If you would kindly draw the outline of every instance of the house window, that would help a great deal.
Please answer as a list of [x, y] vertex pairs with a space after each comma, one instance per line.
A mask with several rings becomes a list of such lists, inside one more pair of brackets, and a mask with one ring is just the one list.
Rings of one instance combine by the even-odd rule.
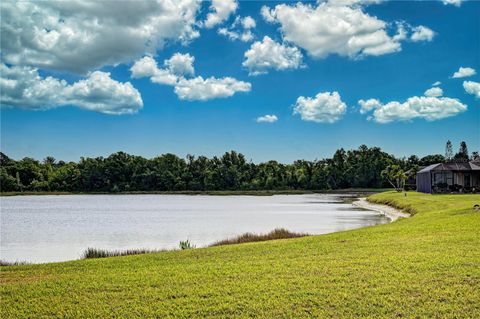
[[434, 175], [434, 183], [432, 183], [436, 186], [446, 185], [453, 185], [453, 172], [435, 172]]
[[445, 172], [445, 178], [447, 185], [453, 185], [453, 172]]

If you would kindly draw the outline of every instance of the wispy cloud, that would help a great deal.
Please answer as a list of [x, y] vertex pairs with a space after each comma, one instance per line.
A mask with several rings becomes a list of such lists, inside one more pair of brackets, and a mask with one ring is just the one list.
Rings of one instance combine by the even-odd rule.
[[261, 123], [265, 123], [263, 122], [269, 123], [273, 123], [277, 121], [278, 121], [278, 117], [275, 115], [263, 115], [265, 116], [261, 116], [256, 119], [256, 122]]

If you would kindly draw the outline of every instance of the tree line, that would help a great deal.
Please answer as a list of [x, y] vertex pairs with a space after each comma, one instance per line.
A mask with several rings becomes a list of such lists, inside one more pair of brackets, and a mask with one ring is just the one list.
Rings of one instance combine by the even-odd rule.
[[183, 159], [173, 154], [164, 154], [150, 159], [121, 152], [114, 153], [107, 157], [81, 158], [79, 162], [70, 162], [58, 161], [50, 156], [41, 161], [27, 157], [20, 160], [14, 160], [0, 152], [0, 188], [2, 192], [14, 191], [19, 192], [28, 191], [98, 192], [161, 191], [204, 191], [227, 190], [329, 190], [351, 188], [374, 188], [389, 187], [388, 179], [381, 173], [393, 165], [405, 172], [416, 172], [419, 167], [445, 161], [445, 155], [430, 155], [420, 158], [414, 155], [407, 158], [397, 158], [376, 147], [361, 145], [358, 149], [350, 150], [338, 149], [331, 158], [310, 161], [298, 160], [290, 164], [283, 164], [273, 160], [257, 164], [247, 160], [243, 154], [234, 151], [226, 152], [223, 156], [210, 158], [190, 155]]

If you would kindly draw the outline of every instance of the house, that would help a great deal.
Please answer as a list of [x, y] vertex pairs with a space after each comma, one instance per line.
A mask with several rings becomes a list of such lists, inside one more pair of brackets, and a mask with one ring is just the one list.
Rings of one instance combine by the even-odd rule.
[[444, 163], [433, 164], [422, 169], [417, 173], [416, 180], [417, 191], [425, 193], [475, 192], [480, 192], [480, 161], [472, 161], [474, 162]]

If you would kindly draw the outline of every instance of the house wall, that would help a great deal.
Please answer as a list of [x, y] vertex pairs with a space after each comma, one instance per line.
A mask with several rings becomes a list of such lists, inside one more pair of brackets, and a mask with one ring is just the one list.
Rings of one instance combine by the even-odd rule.
[[418, 173], [417, 176], [416, 180], [417, 190], [419, 192], [428, 193], [432, 193], [431, 179], [431, 175], [430, 172], [425, 172], [423, 173]]

